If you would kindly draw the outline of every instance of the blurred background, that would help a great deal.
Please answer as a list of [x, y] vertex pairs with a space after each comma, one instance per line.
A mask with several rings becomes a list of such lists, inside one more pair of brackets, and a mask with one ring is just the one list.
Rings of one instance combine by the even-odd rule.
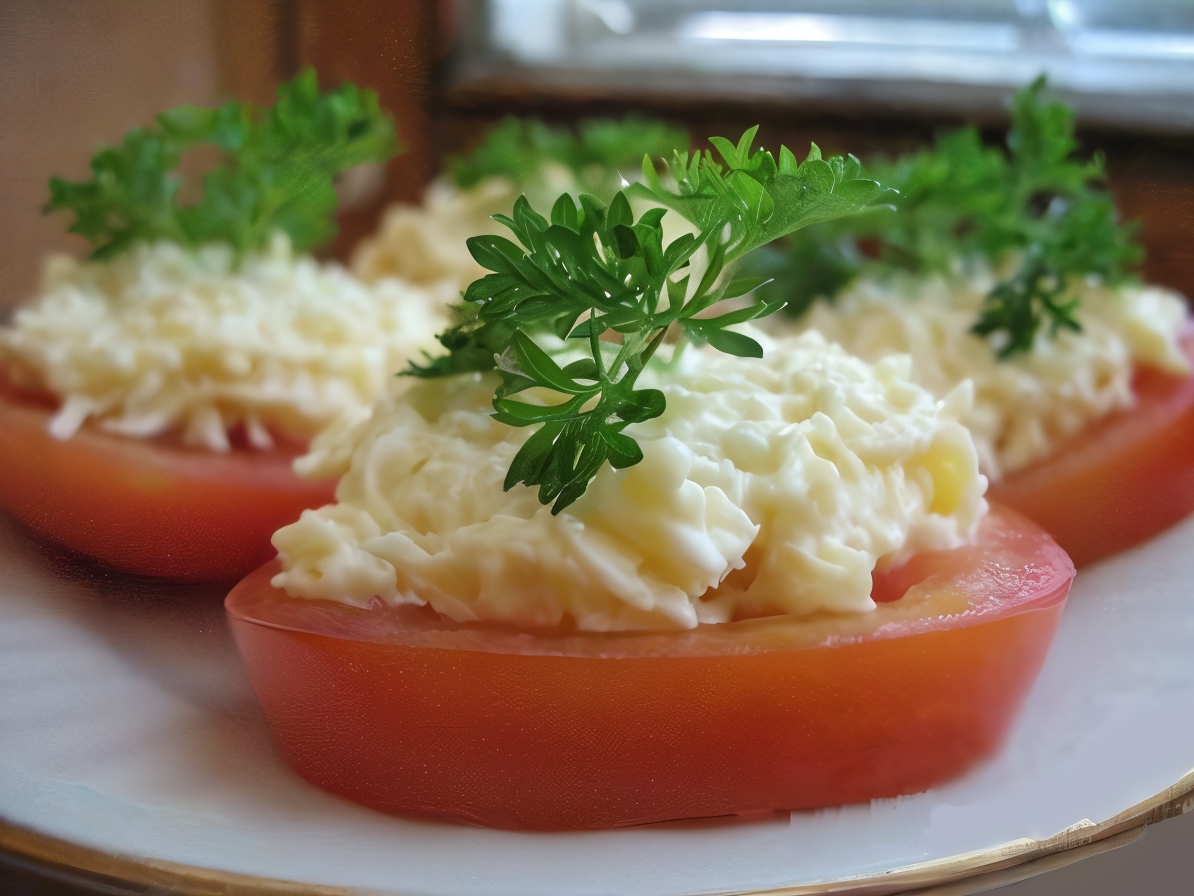
[[761, 145], [818, 143], [823, 149], [867, 158], [924, 144], [939, 129], [970, 121], [988, 128], [994, 141], [1004, 132], [1010, 93], [1044, 71], [1057, 92], [1077, 109], [1084, 148], [1105, 151], [1112, 185], [1124, 217], [1141, 219], [1148, 255], [1143, 274], [1154, 281], [1194, 294], [1194, 5], [1188, 0], [955, 0], [404, 0], [5, 0], [0, 8], [0, 307], [10, 307], [33, 291], [45, 250], [83, 247], [64, 232], [64, 220], [40, 215], [50, 174], [80, 179], [97, 144], [114, 141], [158, 111], [182, 103], [212, 104], [230, 95], [268, 103], [277, 84], [312, 63], [327, 84], [348, 78], [374, 88], [396, 117], [407, 151], [389, 164], [384, 182], [353, 198], [333, 252], [341, 255], [374, 225], [379, 211], [393, 200], [416, 201], [447, 153], [467, 150], [506, 112], [531, 114], [558, 121], [637, 110], [687, 126], [695, 146], [715, 132], [736, 133], [759, 122]]
[[[416, 202], [448, 154], [475, 147], [491, 124], [511, 112], [563, 122], [594, 115], [640, 111], [685, 126], [695, 146], [711, 133], [736, 133], [759, 122], [761, 145], [802, 147], [814, 139], [828, 152], [892, 154], [925, 144], [940, 129], [975, 122], [998, 141], [1006, 127], [1009, 94], [1041, 73], [1077, 111], [1084, 148], [1106, 153], [1111, 186], [1125, 218], [1140, 220], [1147, 254], [1144, 277], [1194, 295], [1194, 4], [1188, 0], [954, 0], [407, 0], [3, 0], [0, 4], [0, 314], [33, 294], [46, 250], [84, 251], [82, 242], [64, 232], [64, 219], [41, 216], [51, 174], [82, 179], [94, 149], [179, 103], [212, 104], [231, 96], [269, 103], [277, 84], [312, 63], [326, 85], [347, 78], [375, 89], [396, 118], [406, 151], [387, 166], [385, 177], [350, 197], [332, 253], [341, 257], [375, 225], [381, 210], [394, 201]], [[1013, 885], [1010, 894], [1176, 892], [1190, 874], [1194, 825], [1189, 819], [1166, 822], [1165, 833], [1042, 879]], [[0, 883], [29, 893], [52, 892], [40, 872], [0, 861]]]

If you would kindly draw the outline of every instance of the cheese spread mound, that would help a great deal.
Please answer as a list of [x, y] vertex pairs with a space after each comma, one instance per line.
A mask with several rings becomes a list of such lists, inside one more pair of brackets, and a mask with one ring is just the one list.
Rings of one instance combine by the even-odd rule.
[[467, 375], [421, 382], [340, 436], [350, 450], [324, 449], [322, 475], [342, 474], [335, 504], [309, 511], [273, 537], [285, 568], [272, 581], [293, 596], [355, 603], [427, 604], [454, 621], [493, 620], [528, 628], [565, 626], [589, 631], [676, 629], [763, 615], [861, 612], [871, 609], [871, 573], [878, 562], [893, 562], [912, 552], [962, 544], [986, 507], [972, 439], [957, 419], [969, 409], [968, 385], [939, 402], [911, 381], [908, 357], [887, 357], [873, 367], [809, 332], [777, 341], [755, 333], [767, 350], [763, 361], [690, 349], [669, 369], [649, 369], [638, 382], [664, 391], [668, 407], [661, 417], [626, 428], [643, 449], [643, 461], [623, 471], [604, 466], [581, 498], [555, 517], [526, 485], [503, 491], [503, 479], [517, 450], [535, 429], [505, 426], [491, 417], [496, 375]]
[[62, 256], [49, 261], [41, 298], [16, 313], [11, 327], [0, 330], [0, 360], [7, 359], [18, 374], [62, 400], [50, 430], [58, 439], [70, 438], [89, 417], [105, 430], [133, 437], [151, 437], [168, 431], [181, 433], [185, 442], [216, 451], [229, 450], [229, 432], [241, 426], [251, 445], [267, 449], [276, 437], [304, 441], [346, 409], [371, 404], [385, 393], [396, 372], [446, 325], [446, 296], [394, 280], [365, 284], [337, 265], [294, 254], [285, 236], [279, 236], [263, 251], [238, 260], [227, 246], [215, 245], [193, 251], [168, 242], [139, 246], [109, 261], [79, 263]]
[[[510, 230], [491, 217], [497, 214], [510, 215], [522, 190], [510, 179], [496, 176], [484, 179], [464, 190], [443, 176], [429, 186], [421, 205], [394, 205], [385, 214], [377, 233], [358, 244], [351, 263], [353, 273], [370, 282], [385, 277], [399, 277], [413, 283], [432, 284], [461, 293], [470, 283], [490, 273], [472, 258], [465, 241], [474, 235], [498, 235], [513, 240]], [[579, 194], [584, 188], [564, 165], [548, 164], [524, 188], [532, 207], [545, 215], [562, 193]], [[675, 213], [665, 215], [665, 245], [683, 233], [697, 233], [697, 229]], [[637, 215], [650, 205], [637, 200], [631, 203]], [[595, 172], [592, 181], [600, 180], [600, 172]]]
[[980, 271], [968, 276], [893, 277], [889, 280], [860, 279], [831, 302], [818, 302], [800, 322], [800, 326], [815, 329], [860, 357], [874, 361], [889, 353], [908, 353], [913, 359], [913, 379], [939, 397], [967, 379], [974, 384], [974, 406], [962, 419], [974, 436], [982, 471], [993, 480], [1051, 454], [1058, 444], [1096, 419], [1133, 404], [1132, 377], [1136, 366], [1152, 367], [1183, 376], [1191, 370], [1179, 342], [1188, 314], [1181, 296], [1161, 288], [1128, 286], [1113, 289], [1095, 282], [1075, 281], [1071, 287], [1080, 300], [1077, 316], [1082, 331], [1062, 330], [1055, 336], [1040, 331], [1030, 351], [1000, 360], [988, 342], [969, 332], [996, 281], [990, 272]]
[[396, 205], [387, 210], [377, 233], [361, 242], [355, 251], [351, 264], [353, 272], [367, 281], [396, 276], [420, 284], [446, 283], [458, 292], [487, 273], [471, 256], [465, 243], [470, 236], [488, 234], [511, 235], [505, 227], [492, 219], [491, 215], [511, 212], [518, 193], [513, 182], [503, 178], [489, 178], [464, 192], [442, 177], [429, 186], [422, 205]]

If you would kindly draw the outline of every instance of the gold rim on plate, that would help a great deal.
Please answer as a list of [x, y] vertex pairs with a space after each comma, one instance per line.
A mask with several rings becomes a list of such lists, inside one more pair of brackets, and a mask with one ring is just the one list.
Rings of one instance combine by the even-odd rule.
[[[908, 866], [884, 873], [837, 881], [759, 891], [745, 896], [878, 896], [915, 891], [926, 896], [962, 896], [1025, 879], [1130, 843], [1142, 834], [1147, 825], [1180, 815], [1194, 807], [1194, 770], [1172, 786], [1101, 824], [1082, 822], [1046, 840], [1019, 839], [991, 849]], [[298, 883], [126, 855], [115, 855], [0, 821], [0, 856], [85, 883], [130, 885], [164, 889], [187, 896], [348, 896], [362, 891], [352, 888]]]

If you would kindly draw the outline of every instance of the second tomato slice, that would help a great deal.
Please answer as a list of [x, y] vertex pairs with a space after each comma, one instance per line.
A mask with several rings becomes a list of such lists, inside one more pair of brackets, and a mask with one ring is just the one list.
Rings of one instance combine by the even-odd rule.
[[335, 482], [300, 480], [291, 469], [294, 450], [258, 451], [243, 449], [217, 454], [160, 441], [126, 438], [87, 428], [62, 442], [48, 433], [51, 407], [0, 389], [0, 507], [40, 536], [124, 572], [180, 582], [234, 581], [275, 554], [269, 542], [274, 530], [296, 519], [304, 509], [332, 501]]

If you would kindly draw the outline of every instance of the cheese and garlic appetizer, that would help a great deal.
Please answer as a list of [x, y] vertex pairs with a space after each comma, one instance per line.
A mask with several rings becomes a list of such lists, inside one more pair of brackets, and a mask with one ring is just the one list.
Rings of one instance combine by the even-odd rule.
[[[341, 414], [367, 407], [393, 387], [396, 373], [446, 326], [454, 289], [427, 289], [387, 278], [366, 284], [343, 268], [305, 254], [336, 236], [337, 175], [362, 164], [381, 164], [401, 150], [392, 118], [380, 108], [376, 94], [349, 84], [323, 93], [313, 70], [307, 69], [279, 88], [276, 105], [263, 109], [234, 99], [215, 109], [183, 106], [159, 114], [151, 125], [129, 131], [119, 145], [101, 148], [91, 160], [92, 178], [76, 182], [51, 178], [48, 210], [72, 213], [70, 230], [90, 240], [94, 250], [84, 263], [58, 257], [48, 262], [42, 293], [0, 332], [0, 366], [18, 386], [53, 396], [60, 403], [49, 429], [58, 439], [69, 439], [87, 421], [120, 436], [148, 439], [168, 432], [209, 451], [226, 452], [238, 430], [254, 448], [268, 449], [276, 438], [304, 443]], [[219, 160], [203, 177], [201, 195], [188, 201], [180, 161], [197, 147], [219, 151]]]
[[552, 205], [550, 222], [520, 197], [509, 222], [518, 243], [495, 236], [474, 240], [477, 258], [493, 273], [470, 284], [458, 322], [440, 338], [448, 352], [409, 369], [421, 382], [373, 414], [320, 436], [302, 465], [314, 475], [341, 475], [335, 504], [307, 513], [274, 536], [283, 567], [273, 584], [298, 598], [428, 605], [447, 619], [599, 631], [685, 629], [747, 617], [862, 612], [872, 609], [871, 572], [918, 551], [960, 545], [986, 507], [973, 442], [957, 418], [969, 408], [968, 386], [941, 401], [910, 381], [907, 357], [868, 365], [814, 333], [772, 342], [747, 324], [779, 306], [733, 302], [752, 288], [729, 273], [735, 259], [809, 222], [874, 207], [887, 193], [841, 157], [825, 159], [814, 145], [802, 164], [789, 149], [751, 151], [754, 128], [737, 141], [712, 140], [734, 168], [730, 172], [707, 156], [675, 155], [676, 188], [647, 173], [637, 192], [677, 210], [700, 228], [665, 241], [664, 206], [634, 214], [626, 190], [605, 205], [598, 197], [561, 195]]
[[1004, 358], [970, 328], [997, 279], [987, 271], [968, 275], [916, 277], [908, 275], [856, 280], [831, 302], [817, 302], [800, 321], [800, 326], [816, 330], [863, 358], [874, 362], [892, 352], [912, 356], [912, 379], [936, 395], [945, 396], [964, 382], [972, 383], [975, 403], [962, 419], [973, 434], [983, 472], [994, 480], [1050, 455], [1067, 438], [1110, 412], [1132, 407], [1132, 378], [1141, 365], [1177, 375], [1189, 375], [1190, 364], [1179, 343], [1189, 315], [1183, 297], [1159, 287], [1127, 286], [1115, 288], [1079, 280], [1072, 286], [1079, 303], [1075, 315], [1080, 328], [1036, 333], [1029, 348]]
[[872, 367], [814, 333], [773, 341], [757, 333], [767, 354], [760, 360], [689, 349], [674, 367], [652, 367], [640, 382], [667, 397], [663, 414], [625, 429], [642, 448], [642, 461], [623, 470], [603, 465], [580, 498], [556, 515], [526, 485], [504, 490], [506, 472], [531, 431], [501, 423], [491, 414], [496, 375], [480, 373], [423, 381], [340, 436], [344, 447], [325, 444], [317, 475], [341, 475], [336, 504], [307, 512], [273, 538], [285, 569], [273, 582], [292, 596], [367, 604], [376, 597], [390, 604], [428, 604], [448, 619], [500, 621], [526, 627], [574, 626], [580, 630], [683, 629], [757, 615], [865, 612], [871, 608], [871, 570], [919, 551], [961, 545], [986, 507], [973, 442], [959, 420], [969, 409], [969, 388], [963, 386], [941, 402], [911, 381], [908, 356], [890, 356]]
[[1133, 405], [1133, 375], [1144, 367], [1180, 376], [1191, 372], [1180, 343], [1189, 316], [1183, 298], [1168, 290], [1140, 285], [1131, 274], [1143, 254], [1133, 226], [1121, 223], [1105, 186], [1101, 158], [1077, 158], [1072, 112], [1060, 103], [1046, 101], [1043, 78], [1015, 94], [1005, 147], [986, 145], [974, 127], [941, 135], [933, 146], [870, 169], [885, 185], [897, 188], [891, 209], [838, 220], [800, 232], [762, 265], [776, 281], [762, 290], [768, 300], [784, 299], [797, 328], [816, 328], [861, 357], [874, 360], [889, 352], [911, 354], [914, 379], [941, 397], [966, 380], [974, 386], [975, 406], [965, 420], [974, 433], [983, 472], [994, 480], [1053, 454], [1066, 439], [1102, 417]]
[[89, 419], [106, 431], [140, 439], [176, 431], [186, 443], [217, 452], [229, 451], [229, 432], [241, 426], [251, 446], [271, 448], [275, 437], [303, 443], [340, 415], [372, 404], [400, 382], [394, 375], [447, 325], [447, 295], [389, 278], [367, 285], [340, 266], [294, 253], [285, 234], [277, 233], [266, 248], [237, 258], [230, 247], [219, 243], [192, 249], [172, 242], [142, 243], [107, 261], [78, 262], [62, 255], [48, 262], [42, 294], [36, 302], [17, 311], [10, 327], [0, 329], [0, 360], [6, 360], [18, 383], [50, 392], [61, 401], [49, 429], [56, 438], [68, 439]]

